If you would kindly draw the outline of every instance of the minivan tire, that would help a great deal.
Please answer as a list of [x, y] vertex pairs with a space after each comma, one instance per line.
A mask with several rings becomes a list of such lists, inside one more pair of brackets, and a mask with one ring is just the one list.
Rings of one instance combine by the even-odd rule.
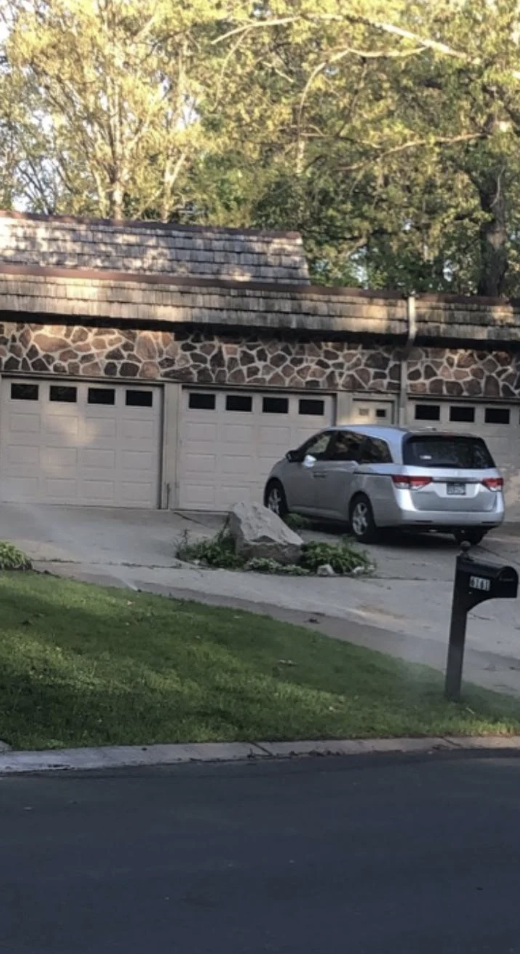
[[454, 535], [458, 545], [465, 541], [471, 544], [471, 546], [475, 546], [479, 545], [487, 534], [487, 530], [483, 530], [474, 528], [456, 530]]
[[359, 494], [351, 501], [349, 512], [350, 528], [356, 540], [361, 543], [372, 543], [376, 542], [380, 534], [375, 522], [371, 503], [367, 496], [363, 494]]
[[283, 486], [278, 480], [272, 480], [266, 485], [264, 496], [264, 505], [273, 512], [283, 519], [287, 516], [288, 512], [287, 500]]

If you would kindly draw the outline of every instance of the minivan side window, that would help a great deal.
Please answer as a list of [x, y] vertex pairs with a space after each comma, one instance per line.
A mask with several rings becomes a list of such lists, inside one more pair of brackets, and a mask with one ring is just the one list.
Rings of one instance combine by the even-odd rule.
[[336, 434], [334, 443], [331, 450], [330, 459], [336, 461], [358, 462], [360, 459], [362, 446], [365, 439], [363, 435], [351, 432], [338, 431]]
[[333, 432], [322, 432], [322, 433], [312, 438], [308, 441], [299, 449], [298, 453], [302, 460], [307, 454], [312, 456], [317, 460], [328, 459], [329, 455], [328, 452], [333, 436]]
[[387, 443], [383, 440], [375, 438], [367, 438], [363, 448], [360, 463], [375, 464], [388, 463], [392, 463], [392, 457]]

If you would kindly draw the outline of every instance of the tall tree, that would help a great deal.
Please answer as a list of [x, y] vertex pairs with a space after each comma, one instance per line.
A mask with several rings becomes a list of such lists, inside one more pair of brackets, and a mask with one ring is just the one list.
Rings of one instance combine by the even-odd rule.
[[187, 163], [200, 147], [200, 125], [196, 109], [208, 86], [214, 16], [211, 0], [192, 0], [184, 5], [165, 0], [7, 0], [10, 18], [7, 54], [13, 82], [23, 83], [33, 99], [32, 122], [45, 140], [46, 154], [41, 159], [56, 175], [56, 208], [120, 218], [124, 215], [145, 216], [151, 212], [166, 220], [178, 205], [177, 184]]

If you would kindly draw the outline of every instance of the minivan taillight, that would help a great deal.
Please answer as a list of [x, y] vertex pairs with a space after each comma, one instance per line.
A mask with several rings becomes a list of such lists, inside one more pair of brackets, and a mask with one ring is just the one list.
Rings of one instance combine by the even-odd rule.
[[482, 484], [489, 490], [496, 492], [503, 490], [504, 483], [503, 478], [499, 477], [497, 478], [486, 478], [482, 480]]
[[424, 476], [393, 475], [392, 478], [394, 484], [397, 489], [416, 490], [422, 489], [431, 483], [433, 478]]

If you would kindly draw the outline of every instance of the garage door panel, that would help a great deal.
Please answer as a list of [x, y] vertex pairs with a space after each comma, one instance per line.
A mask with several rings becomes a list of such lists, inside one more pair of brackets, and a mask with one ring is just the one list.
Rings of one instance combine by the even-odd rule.
[[148, 451], [123, 451], [121, 455], [121, 462], [124, 470], [135, 471], [138, 480], [138, 473], [148, 473], [150, 469], [151, 459], [151, 453]]
[[237, 455], [228, 454], [222, 458], [222, 464], [221, 473], [227, 475], [240, 475], [249, 474], [251, 465], [249, 456]]
[[190, 421], [186, 431], [186, 442], [192, 442], [199, 441], [204, 447], [208, 441], [213, 441], [215, 435], [214, 424], [203, 422]]
[[[261, 501], [265, 479], [273, 463], [283, 457], [286, 452], [302, 443], [304, 439], [333, 422], [333, 397], [319, 395], [323, 414], [300, 415], [301, 395], [283, 393], [205, 390], [203, 394], [187, 387], [183, 394], [183, 408], [181, 422], [181, 450], [179, 460], [179, 505], [181, 509], [221, 510], [226, 511], [238, 501]], [[206, 408], [199, 407], [203, 401]]]
[[39, 465], [44, 468], [46, 473], [63, 473], [64, 470], [71, 470], [75, 473], [78, 463], [78, 453], [76, 449], [72, 448], [54, 448], [44, 447], [40, 449], [39, 460]]
[[227, 443], [236, 443], [242, 445], [247, 442], [248, 444], [253, 438], [254, 431], [249, 424], [249, 426], [243, 425], [231, 424], [225, 427], [225, 435], [222, 435]]
[[38, 434], [41, 428], [41, 424], [39, 419], [27, 414], [19, 413], [19, 412], [12, 415], [12, 429], [14, 433], [26, 435], [27, 434]]
[[77, 496], [77, 484], [75, 476], [69, 479], [65, 478], [45, 478], [45, 484], [46, 498], [52, 498], [58, 502], [65, 502], [69, 500], [75, 500]]
[[[137, 389], [119, 384], [111, 388], [94, 387], [82, 382], [65, 387], [38, 382], [36, 392], [24, 382], [4, 380], [2, 384], [2, 407], [0, 443], [0, 499], [6, 500], [122, 506], [155, 507], [158, 503], [161, 434], [161, 404], [159, 388], [147, 389], [147, 395], [152, 394], [152, 406], [136, 407], [131, 404], [143, 399]], [[112, 404], [90, 403], [93, 391], [95, 401], [108, 399]], [[13, 389], [18, 399], [11, 399], [11, 384], [20, 384]], [[23, 398], [28, 392], [38, 399]], [[28, 476], [26, 472], [29, 467], [35, 471]], [[130, 391], [129, 404], [126, 399], [126, 391]], [[64, 400], [73, 396], [75, 400]]]
[[124, 483], [120, 485], [121, 500], [124, 506], [133, 507], [146, 507], [151, 494], [153, 491], [153, 487], [149, 481], [142, 484], [135, 482], [126, 484]]
[[150, 441], [150, 429], [152, 421], [148, 419], [137, 419], [134, 416], [130, 419], [124, 420], [122, 424], [122, 434], [126, 442], [129, 441], [135, 442]]
[[217, 509], [214, 485], [213, 483], [206, 485], [200, 484], [183, 487], [184, 501], [183, 505], [185, 509], [198, 510], [210, 510]]
[[239, 501], [250, 499], [251, 491], [251, 486], [248, 482], [243, 484], [232, 487], [224, 486], [219, 492], [218, 499], [218, 510], [229, 510]]
[[83, 438], [85, 443], [89, 443], [105, 439], [110, 440], [114, 439], [117, 435], [117, 424], [115, 419], [109, 420], [98, 418], [85, 420], [83, 427]]
[[80, 451], [80, 467], [85, 470], [92, 469], [101, 472], [105, 470], [111, 473], [114, 469], [116, 464], [116, 454], [115, 450], [102, 449], [96, 448], [85, 448]]
[[270, 444], [274, 443], [279, 444], [288, 443], [286, 442], [292, 438], [293, 430], [289, 424], [282, 425], [278, 422], [270, 425], [261, 424], [259, 428], [259, 437], [261, 442], [265, 444]]
[[115, 489], [114, 482], [110, 480], [94, 479], [89, 479], [85, 476], [80, 483], [81, 489], [84, 496], [91, 500], [107, 502], [113, 500], [115, 493]]
[[59, 446], [63, 444], [77, 443], [80, 435], [80, 423], [77, 419], [62, 417], [61, 416], [45, 420], [42, 425], [42, 437], [45, 443], [55, 446]]
[[194, 453], [188, 454], [187, 453], [183, 461], [183, 471], [187, 474], [204, 474], [205, 472], [212, 473], [214, 472], [216, 460], [215, 456], [202, 453], [198, 453]]
[[26, 443], [12, 446], [7, 449], [7, 456], [6, 465], [16, 467], [22, 464], [28, 466], [38, 466], [40, 454], [39, 448], [32, 445], [26, 445]]
[[2, 484], [2, 488], [7, 495], [4, 499], [11, 501], [18, 502], [30, 499], [36, 499], [39, 485], [38, 477], [9, 476], [4, 477]]

